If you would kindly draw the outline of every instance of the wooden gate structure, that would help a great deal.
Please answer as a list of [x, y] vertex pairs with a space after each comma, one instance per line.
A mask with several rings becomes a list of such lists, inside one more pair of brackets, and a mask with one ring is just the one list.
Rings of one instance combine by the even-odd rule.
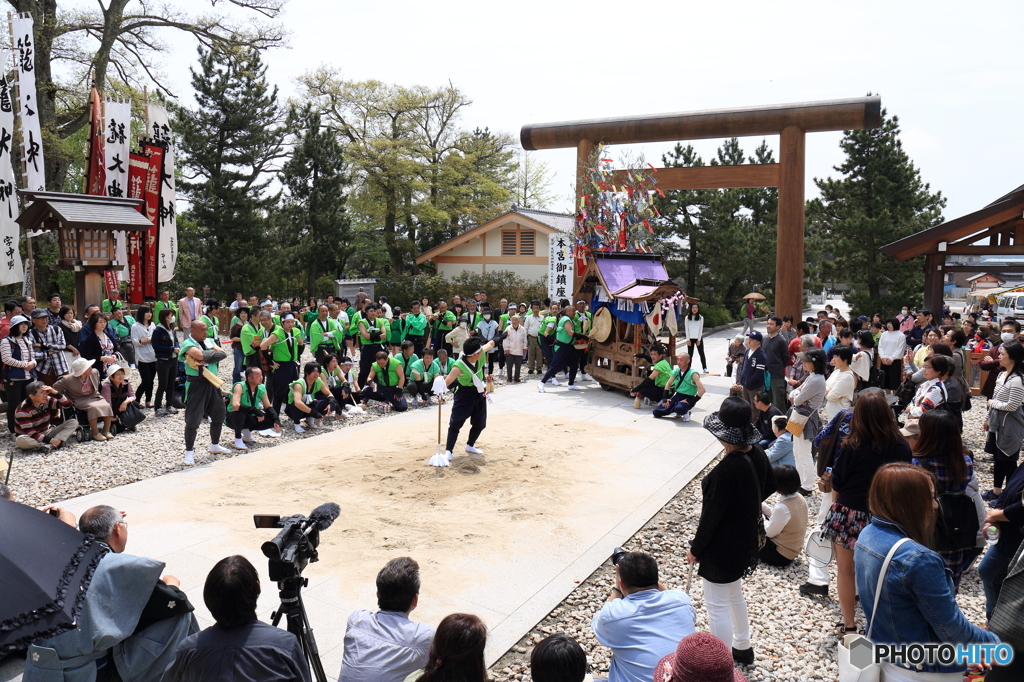
[[874, 96], [858, 98], [744, 108], [700, 111], [526, 125], [521, 130], [521, 143], [525, 150], [577, 148], [577, 201], [582, 192], [585, 172], [595, 145], [631, 144], [780, 134], [779, 163], [658, 169], [655, 178], [661, 191], [730, 188], [779, 187], [775, 310], [778, 315], [791, 314], [799, 320], [803, 309], [803, 293], [805, 174], [805, 133], [814, 132], [877, 128], [881, 120], [881, 98]]

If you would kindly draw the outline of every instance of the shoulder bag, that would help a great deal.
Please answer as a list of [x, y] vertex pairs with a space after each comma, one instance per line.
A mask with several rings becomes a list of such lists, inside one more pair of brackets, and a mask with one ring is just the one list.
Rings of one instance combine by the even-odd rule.
[[134, 401], [129, 403], [124, 410], [117, 413], [119, 421], [128, 429], [132, 429], [146, 419], [146, 415], [141, 411]]
[[[839, 682], [878, 682], [881, 678], [881, 664], [873, 662], [873, 645], [870, 640], [874, 620], [877, 613], [880, 596], [883, 589], [885, 577], [894, 554], [901, 545], [910, 540], [905, 537], [897, 541], [890, 549], [885, 558], [877, 581], [871, 620], [868, 626], [866, 636], [854, 634], [845, 635], [839, 643], [838, 657], [839, 673]], [[870, 660], [864, 665], [856, 665], [851, 660], [851, 651], [855, 651], [859, 663], [870, 656]]]

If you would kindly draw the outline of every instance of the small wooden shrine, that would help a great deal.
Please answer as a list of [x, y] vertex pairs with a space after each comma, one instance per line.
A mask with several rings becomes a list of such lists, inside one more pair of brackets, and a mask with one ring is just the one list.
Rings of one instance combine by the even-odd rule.
[[77, 194], [39, 191], [19, 190], [25, 201], [26, 209], [15, 220], [27, 234], [57, 230], [61, 255], [52, 270], [74, 270], [76, 279], [75, 300], [76, 315], [80, 315], [88, 304], [98, 304], [105, 296], [103, 271], [122, 270], [127, 264], [116, 260], [114, 233], [119, 231], [126, 232], [147, 230], [152, 224], [142, 212], [145, 200]]

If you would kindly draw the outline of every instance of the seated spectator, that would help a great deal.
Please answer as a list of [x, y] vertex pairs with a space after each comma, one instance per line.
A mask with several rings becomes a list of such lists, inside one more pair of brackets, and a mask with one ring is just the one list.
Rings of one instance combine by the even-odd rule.
[[379, 611], [375, 613], [365, 610], [356, 611], [349, 617], [344, 638], [343, 662], [337, 682], [401, 682], [410, 675], [426, 666], [434, 632], [429, 626], [411, 621], [408, 616], [418, 605], [420, 586], [419, 567], [416, 561], [407, 557], [392, 559], [381, 570], [376, 577], [377, 597]]
[[564, 633], [558, 633], [545, 638], [535, 646], [531, 654], [530, 671], [533, 682], [583, 682], [587, 675], [588, 667], [586, 654], [575, 639]]
[[[110, 404], [100, 395], [100, 379], [98, 371], [94, 367], [95, 361], [80, 357], [73, 361], [70, 373], [57, 380], [53, 387], [57, 392], [65, 394], [72, 402], [77, 410], [86, 414], [94, 441], [104, 441], [113, 438], [110, 429], [114, 416]], [[102, 419], [104, 432], [100, 433], [99, 426]]]
[[[295, 433], [302, 434], [306, 428], [312, 429], [322, 425], [324, 418], [331, 413], [336, 406], [336, 402], [327, 385], [320, 375], [320, 365], [316, 362], [307, 362], [303, 369], [303, 378], [293, 381], [289, 388], [285, 413], [293, 420]], [[304, 420], [307, 427], [303, 428], [300, 423]]]
[[803, 496], [799, 494], [800, 478], [794, 464], [775, 465], [773, 469], [779, 501], [772, 507], [765, 502], [761, 504], [762, 512], [767, 520], [765, 527], [766, 541], [759, 554], [761, 561], [772, 566], [783, 567], [790, 565], [803, 548], [805, 534], [808, 524], [808, 508]]
[[109, 549], [97, 565], [74, 629], [34, 644], [28, 648], [23, 680], [27, 682], [48, 682], [57, 674], [56, 679], [110, 682], [125, 680], [152, 680], [174, 660], [175, 649], [184, 638], [198, 630], [193, 610], [177, 579], [170, 575], [160, 576], [165, 566], [163, 562], [124, 554], [128, 538], [128, 527], [124, 513], [102, 504], [87, 510], [79, 520], [79, 531], [92, 535]]
[[309, 682], [309, 668], [299, 641], [292, 632], [258, 621], [256, 614], [257, 602], [261, 589], [257, 571], [249, 561], [241, 556], [235, 555], [220, 560], [208, 574], [203, 591], [204, 601], [216, 621], [213, 625], [182, 640], [177, 648], [174, 661], [161, 677], [162, 682], [199, 682], [208, 680], [295, 681]]
[[17, 436], [15, 442], [16, 447], [27, 450], [41, 449], [47, 452], [60, 447], [74, 437], [79, 425], [75, 418], [64, 420], [62, 409], [72, 409], [72, 403], [66, 396], [58, 394], [53, 388], [47, 386], [40, 381], [31, 381], [24, 389], [26, 399], [15, 409], [15, 423]]
[[234, 432], [235, 438], [233, 448], [240, 450], [248, 450], [246, 443], [253, 443], [252, 430], [258, 430], [260, 434], [269, 437], [279, 437], [281, 427], [276, 422], [276, 413], [273, 408], [264, 383], [262, 371], [260, 367], [249, 367], [245, 369], [244, 380], [234, 384], [227, 410], [226, 423]]
[[769, 462], [772, 466], [785, 465], [795, 466], [795, 458], [793, 452], [793, 434], [787, 431], [788, 418], [783, 415], [773, 417], [771, 424], [775, 437], [776, 437], [766, 451]]
[[640, 552], [627, 552], [620, 556], [615, 567], [615, 583], [608, 600], [594, 616], [592, 626], [598, 641], [612, 650], [613, 658], [609, 673], [609, 682], [649, 682], [659, 659], [674, 650], [679, 640], [694, 631], [695, 611], [688, 595], [678, 590], [668, 590], [659, 582], [657, 561], [651, 556]]
[[407, 378], [399, 360], [388, 355], [387, 351], [379, 351], [376, 355], [375, 362], [371, 364], [365, 386], [360, 394], [361, 401], [365, 403], [371, 399], [390, 405], [397, 412], [403, 412], [408, 409], [408, 405], [403, 395], [404, 387]]
[[126, 431], [135, 431], [134, 427], [129, 428], [121, 420], [121, 415], [136, 398], [134, 389], [126, 377], [126, 371], [123, 367], [115, 366], [110, 371], [107, 379], [101, 386], [100, 392], [102, 396], [110, 405], [115, 417], [112, 427], [112, 433], [122, 433]]
[[755, 424], [762, 437], [758, 444], [762, 449], [766, 449], [772, 444], [776, 437], [772, 424], [772, 419], [783, 414], [780, 410], [771, 403], [771, 395], [765, 391], [760, 391], [755, 394], [753, 402], [757, 412], [757, 416]]
[[726, 644], [710, 633], [697, 632], [687, 636], [680, 641], [674, 652], [666, 655], [658, 662], [653, 678], [654, 682], [747, 682], [745, 675], [734, 668], [731, 654]]
[[418, 671], [411, 674], [406, 678], [406, 682], [488, 682], [488, 678], [484, 655], [487, 631], [485, 626], [476, 615], [456, 613], [445, 617], [439, 625], [428, 653], [427, 664], [422, 672]]

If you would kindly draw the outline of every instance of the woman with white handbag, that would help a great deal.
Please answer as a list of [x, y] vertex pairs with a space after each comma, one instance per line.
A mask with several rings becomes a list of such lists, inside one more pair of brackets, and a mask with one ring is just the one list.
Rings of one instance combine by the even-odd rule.
[[[928, 547], [934, 536], [935, 512], [938, 506], [934, 474], [916, 466], [903, 462], [884, 465], [875, 473], [869, 495], [869, 505], [873, 520], [860, 532], [855, 549], [857, 586], [868, 624], [867, 636], [873, 643], [889, 645], [999, 643], [999, 636], [969, 623], [956, 603], [952, 580], [942, 557]], [[963, 679], [964, 666], [955, 664], [924, 663], [917, 665], [883, 662], [871, 672], [851, 666], [844, 650], [852, 635], [840, 644], [840, 682], [868, 679], [864, 673], [887, 682], [955, 682]]]

